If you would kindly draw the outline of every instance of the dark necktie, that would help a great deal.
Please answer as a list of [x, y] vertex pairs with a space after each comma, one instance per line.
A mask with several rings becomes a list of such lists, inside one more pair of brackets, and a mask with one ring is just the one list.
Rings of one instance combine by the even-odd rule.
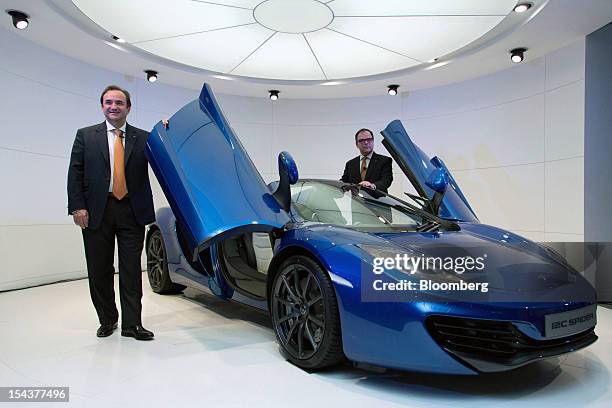
[[363, 157], [362, 159], [361, 170], [361, 180], [364, 181], [367, 170], [367, 157]]

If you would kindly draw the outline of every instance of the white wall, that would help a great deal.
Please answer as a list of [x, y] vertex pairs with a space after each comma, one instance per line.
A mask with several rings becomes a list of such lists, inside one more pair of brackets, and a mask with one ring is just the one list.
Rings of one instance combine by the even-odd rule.
[[[378, 97], [326, 100], [302, 100], [280, 99], [273, 104], [269, 99], [218, 95], [219, 100], [232, 125], [266, 180], [274, 179], [277, 173], [276, 154], [282, 150], [290, 151], [298, 163], [301, 177], [339, 178], [346, 160], [356, 155], [353, 136], [357, 128], [368, 127], [377, 132], [393, 119], [402, 118], [412, 138], [427, 152], [441, 156], [450, 167], [483, 222], [501, 226], [538, 240], [581, 240], [583, 235], [583, 154], [584, 40], [533, 62], [479, 79], [392, 98], [386, 95]], [[111, 82], [125, 87], [133, 94], [133, 108], [128, 122], [147, 130], [197, 96], [198, 91], [153, 84], [92, 66], [40, 47], [6, 30], [0, 30], [0, 86], [5, 96], [0, 117], [4, 125], [0, 137], [0, 184], [5, 192], [0, 203], [0, 256], [4, 263], [0, 278], [0, 290], [15, 288], [86, 275], [81, 234], [66, 214], [66, 178], [69, 155], [76, 129], [103, 121], [98, 100], [100, 91]], [[409, 189], [408, 183], [395, 167], [391, 193], [398, 194]], [[158, 186], [153, 186], [156, 206], [167, 202]], [[378, 136], [375, 150], [385, 153]]]
[[[265, 179], [270, 180], [278, 178], [276, 155], [283, 150], [290, 151], [297, 163], [301, 178], [324, 178], [339, 179], [342, 174], [345, 162], [359, 153], [354, 142], [354, 134], [359, 128], [366, 127], [370, 128], [376, 133], [392, 120], [401, 117], [401, 98], [381, 97], [313, 100], [281, 99], [274, 103], [264, 99], [248, 98], [221, 96], [220, 101], [234, 129], [250, 153]], [[386, 153], [377, 137], [375, 151]], [[401, 187], [398, 182], [391, 187], [401, 194]], [[394, 168], [394, 177], [399, 178], [399, 168]]]
[[488, 76], [448, 86], [415, 92], [404, 97], [402, 119], [411, 137], [427, 152], [442, 157], [451, 170], [482, 222], [507, 228], [537, 241], [582, 241], [584, 236], [584, 76], [585, 44], [584, 39], [546, 56]]
[[0, 185], [3, 191], [0, 203], [0, 259], [4, 260], [0, 274], [0, 290], [4, 290], [77, 277], [86, 276], [81, 232], [67, 215], [66, 178], [70, 152], [77, 128], [104, 121], [99, 106], [99, 92], [112, 82], [131, 90], [134, 107], [129, 118], [131, 124], [149, 129], [159, 119], [180, 108], [183, 104], [197, 96], [197, 91], [165, 87], [157, 84], [153, 87], [144, 81], [127, 79], [121, 74], [98, 68], [69, 58], [31, 43], [9, 31], [0, 30], [0, 84], [3, 94], [0, 116], [2, 127], [0, 134]]
[[[452, 85], [404, 94], [399, 99], [386, 96], [363, 98], [311, 100], [280, 99], [274, 103], [266, 103], [234, 97], [222, 97], [221, 101], [236, 131], [254, 157], [255, 162], [266, 179], [276, 177], [276, 152], [285, 149], [293, 154], [303, 177], [338, 178], [345, 161], [357, 154], [352, 139], [355, 129], [368, 126], [377, 133], [391, 120], [401, 118], [412, 139], [428, 153], [442, 157], [450, 168], [475, 209], [481, 221], [506, 228], [538, 241], [582, 241], [584, 236], [583, 174], [584, 158], [584, 38], [577, 42], [546, 56], [488, 76]], [[411, 189], [409, 183], [396, 167], [391, 192], [398, 195]], [[386, 153], [377, 136], [377, 151]]]

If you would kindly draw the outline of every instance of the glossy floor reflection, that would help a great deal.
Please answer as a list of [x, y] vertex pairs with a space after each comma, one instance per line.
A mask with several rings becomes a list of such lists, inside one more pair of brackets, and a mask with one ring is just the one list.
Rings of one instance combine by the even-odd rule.
[[71, 406], [113, 407], [138, 406], [209, 406], [298, 407], [331, 406], [337, 407], [462, 406], [528, 406], [612, 407], [610, 376], [612, 368], [612, 309], [598, 308], [598, 342], [589, 348], [560, 359], [538, 363], [507, 373], [474, 377], [464, 377], [395, 372], [378, 373], [354, 368], [348, 365], [321, 373], [311, 374], [292, 366], [281, 357], [266, 314], [190, 290], [181, 295], [161, 296], [153, 294], [145, 283], [143, 305], [145, 327], [155, 332], [156, 338], [153, 342], [138, 342], [115, 333], [111, 337], [100, 339], [95, 336], [97, 321], [91, 304], [86, 279], [0, 294], [0, 386], [69, 386]]

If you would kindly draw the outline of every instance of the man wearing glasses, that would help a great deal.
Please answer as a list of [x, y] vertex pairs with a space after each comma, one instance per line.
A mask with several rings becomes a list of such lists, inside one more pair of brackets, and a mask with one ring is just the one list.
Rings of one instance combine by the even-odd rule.
[[345, 166], [341, 181], [348, 183], [357, 184], [363, 187], [369, 188], [381, 191], [386, 193], [393, 180], [392, 171], [392, 161], [390, 157], [378, 154], [373, 151], [374, 143], [374, 138], [371, 130], [363, 128], [357, 131], [355, 135], [355, 142], [360, 154], [360, 155], [348, 161]]

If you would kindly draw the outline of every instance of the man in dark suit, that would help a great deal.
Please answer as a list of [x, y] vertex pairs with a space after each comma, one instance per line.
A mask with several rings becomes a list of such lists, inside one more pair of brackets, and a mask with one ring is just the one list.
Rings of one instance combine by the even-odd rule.
[[118, 244], [119, 270], [119, 285], [122, 316], [122, 336], [133, 337], [139, 340], [153, 340], [153, 333], [143, 328], [141, 321], [142, 276], [141, 259], [144, 237], [145, 225], [155, 220], [152, 192], [148, 175], [148, 166], [144, 151], [149, 133], [125, 123], [131, 108], [130, 94], [118, 86], [110, 85], [101, 93], [100, 102], [106, 122], [77, 130], [69, 165], [67, 188], [68, 192], [68, 211], [77, 225], [82, 228], [91, 297], [101, 325], [97, 331], [97, 337], [108, 337], [117, 327], [118, 315], [114, 291], [114, 258], [115, 236]]
[[364, 187], [381, 191], [386, 193], [393, 180], [392, 171], [392, 161], [390, 157], [378, 154], [373, 151], [374, 143], [374, 138], [371, 130], [363, 128], [357, 131], [355, 135], [355, 142], [360, 154], [347, 162], [341, 180], [347, 183], [358, 184]]

